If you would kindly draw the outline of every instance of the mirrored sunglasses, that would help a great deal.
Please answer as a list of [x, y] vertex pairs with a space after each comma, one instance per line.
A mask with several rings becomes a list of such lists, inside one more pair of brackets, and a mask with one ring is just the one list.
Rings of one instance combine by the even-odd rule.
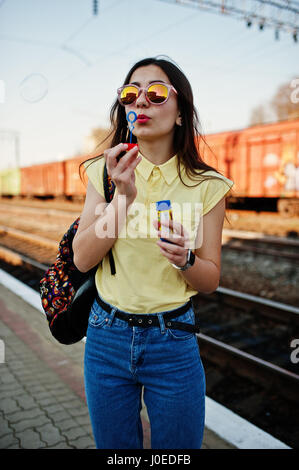
[[143, 90], [145, 92], [145, 96], [148, 102], [155, 105], [160, 105], [165, 103], [168, 99], [170, 95], [171, 89], [176, 94], [178, 93], [172, 85], [159, 82], [154, 82], [156, 83], [149, 84], [146, 88], [142, 88], [134, 84], [128, 84], [121, 87], [117, 90], [118, 98], [120, 104], [124, 106], [128, 105], [133, 104], [140, 95]]

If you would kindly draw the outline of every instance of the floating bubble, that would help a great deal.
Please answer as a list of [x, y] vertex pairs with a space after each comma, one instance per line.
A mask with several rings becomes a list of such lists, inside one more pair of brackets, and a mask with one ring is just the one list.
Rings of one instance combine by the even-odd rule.
[[20, 92], [21, 97], [26, 101], [31, 103], [35, 103], [42, 100], [46, 96], [48, 92], [48, 82], [46, 78], [42, 74], [38, 73], [32, 73], [23, 79], [19, 86]]

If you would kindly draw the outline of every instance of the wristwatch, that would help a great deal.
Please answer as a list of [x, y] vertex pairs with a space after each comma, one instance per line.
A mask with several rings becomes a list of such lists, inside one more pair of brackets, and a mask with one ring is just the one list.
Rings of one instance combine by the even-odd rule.
[[171, 263], [173, 267], [181, 271], [185, 271], [186, 270], [194, 264], [195, 260], [195, 255], [189, 247], [187, 255], [187, 260], [185, 265], [181, 267], [176, 265], [172, 263]]

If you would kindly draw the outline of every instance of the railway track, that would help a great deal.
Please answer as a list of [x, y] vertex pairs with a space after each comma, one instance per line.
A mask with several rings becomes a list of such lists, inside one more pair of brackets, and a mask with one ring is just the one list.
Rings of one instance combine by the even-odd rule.
[[[74, 218], [80, 214], [82, 207], [78, 204], [73, 207], [66, 205], [59, 206], [57, 202], [45, 207], [37, 202], [26, 205], [22, 204], [18, 205], [14, 205], [11, 203], [0, 201], [0, 226], [3, 220], [10, 218], [12, 224], [16, 229], [20, 228], [25, 231], [28, 223], [30, 226], [30, 231], [41, 235], [47, 231], [47, 238], [56, 239], [58, 230], [61, 225], [65, 224], [65, 220], [69, 220], [70, 225]], [[299, 237], [283, 237], [271, 236], [260, 233], [241, 230], [223, 229], [223, 250], [229, 251], [246, 252], [283, 258], [296, 262], [299, 260]], [[39, 224], [39, 220], [43, 220], [43, 225]], [[23, 221], [21, 227], [19, 221]], [[26, 221], [24, 225], [24, 218]]]
[[[275, 300], [279, 302], [289, 303], [295, 306], [299, 304], [299, 298], [296, 287], [299, 281], [299, 240], [285, 237], [266, 236], [261, 233], [223, 229], [221, 282], [223, 286], [233, 289], [237, 286], [241, 291]], [[3, 208], [0, 203], [0, 236], [2, 244], [19, 251], [16, 247], [20, 246], [20, 253], [26, 252], [33, 258], [48, 264], [53, 262], [56, 256], [58, 243], [65, 231], [65, 227], [70, 225], [79, 213], [51, 207], [46, 209], [30, 207], [23, 211], [21, 207], [16, 208], [7, 216], [8, 204]], [[31, 243], [30, 239], [32, 233], [37, 239]], [[27, 246], [23, 249], [25, 241]], [[249, 268], [244, 270], [245, 265]]]
[[299, 366], [291, 361], [291, 344], [293, 339], [299, 338], [299, 309], [260, 298], [222, 288], [221, 287], [211, 296], [199, 295], [195, 297], [195, 309], [201, 317], [201, 330], [205, 333], [199, 335], [200, 344], [209, 359], [217, 363], [228, 364], [241, 374], [254, 379], [264, 386], [274, 385], [281, 389], [281, 393], [285, 398], [295, 400], [299, 390]]
[[226, 250], [233, 250], [243, 252], [252, 252], [258, 254], [272, 256], [282, 258], [286, 258], [295, 262], [299, 261], [299, 238], [267, 236], [261, 233], [237, 230], [233, 230], [223, 229], [223, 243], [222, 248]]
[[[201, 317], [201, 332], [197, 336], [207, 378], [207, 395], [239, 414], [292, 447], [298, 446], [299, 433], [295, 425], [299, 418], [299, 412], [295, 411], [299, 392], [299, 364], [291, 362], [291, 340], [299, 338], [299, 309], [294, 307], [219, 287], [214, 294], [207, 296], [199, 294], [193, 298], [194, 307]], [[48, 267], [55, 259], [57, 251], [57, 243], [38, 236], [34, 236], [2, 226], [0, 230], [0, 238], [3, 242], [6, 236], [6, 246], [0, 245], [0, 267], [39, 292], [39, 281]], [[276, 423], [288, 416], [288, 422], [281, 426]], [[276, 412], [275, 423], [277, 429], [273, 433], [273, 416]], [[281, 410], [281, 418], [277, 416], [277, 410]], [[265, 411], [270, 408], [275, 411]]]

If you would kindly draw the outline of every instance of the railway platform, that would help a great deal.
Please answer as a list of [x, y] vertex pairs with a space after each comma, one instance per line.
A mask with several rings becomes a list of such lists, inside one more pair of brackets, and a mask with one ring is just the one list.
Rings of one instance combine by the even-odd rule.
[[[0, 269], [0, 426], [0, 449], [95, 449], [85, 398], [83, 378], [83, 365], [84, 341], [70, 346], [61, 345], [51, 337], [40, 302], [39, 294]], [[276, 439], [225, 409], [207, 397], [206, 425], [202, 449], [264, 449], [282, 449], [288, 447]], [[150, 426], [146, 411], [145, 405], [141, 413], [144, 433], [144, 449], [150, 449]]]

